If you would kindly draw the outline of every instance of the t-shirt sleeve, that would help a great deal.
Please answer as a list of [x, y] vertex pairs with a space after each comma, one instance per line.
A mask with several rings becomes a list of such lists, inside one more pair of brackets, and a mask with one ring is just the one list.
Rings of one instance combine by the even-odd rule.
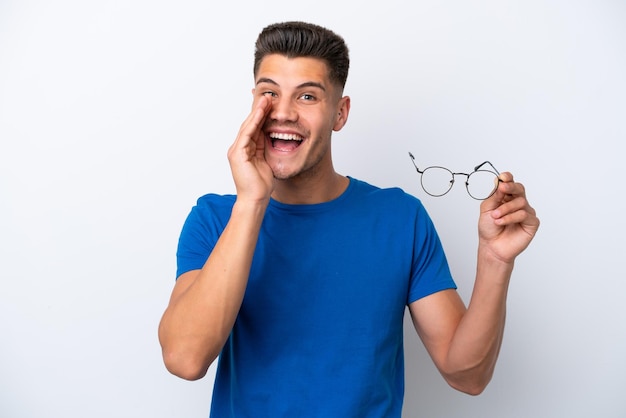
[[196, 205], [192, 208], [185, 221], [179, 238], [176, 256], [177, 262], [176, 279], [182, 274], [192, 270], [201, 269], [204, 265], [214, 247], [228, 220], [234, 199], [227, 197], [221, 197], [214, 195], [208, 195], [199, 199]]
[[419, 299], [439, 291], [449, 289], [456, 289], [456, 285], [452, 277], [444, 250], [438, 234], [430, 217], [424, 207], [420, 203], [415, 219], [415, 235], [413, 251], [413, 260], [410, 283], [408, 304]]

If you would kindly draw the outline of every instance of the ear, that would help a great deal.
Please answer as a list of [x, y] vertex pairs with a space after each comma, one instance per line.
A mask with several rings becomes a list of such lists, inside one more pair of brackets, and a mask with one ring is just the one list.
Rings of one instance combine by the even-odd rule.
[[350, 96], [345, 96], [340, 99], [336, 117], [335, 122], [333, 126], [333, 131], [340, 131], [345, 125], [347, 121], [350, 109]]

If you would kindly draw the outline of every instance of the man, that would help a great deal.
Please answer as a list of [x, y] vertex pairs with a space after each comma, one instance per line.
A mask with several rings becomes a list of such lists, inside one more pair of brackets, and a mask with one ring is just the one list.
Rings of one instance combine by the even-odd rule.
[[402, 319], [408, 305], [417, 332], [443, 377], [453, 387], [469, 394], [480, 394], [492, 376], [503, 335], [507, 289], [516, 256], [528, 247], [540, 223], [525, 197], [525, 189], [508, 173], [501, 173], [495, 193], [481, 203], [477, 272], [472, 298], [467, 309], [456, 291], [438, 235], [420, 201], [398, 189], [381, 189], [335, 172], [331, 156], [331, 133], [343, 129], [350, 111], [350, 97], [342, 95], [349, 68], [348, 50], [342, 38], [325, 28], [301, 22], [288, 22], [265, 27], [256, 42], [252, 109], [227, 153], [236, 188], [236, 195], [207, 195], [199, 199], [183, 227], [179, 243], [177, 280], [158, 330], [166, 368], [175, 375], [191, 380], [202, 378], [214, 360], [219, 359], [211, 409], [212, 417], [400, 417], [404, 387]]

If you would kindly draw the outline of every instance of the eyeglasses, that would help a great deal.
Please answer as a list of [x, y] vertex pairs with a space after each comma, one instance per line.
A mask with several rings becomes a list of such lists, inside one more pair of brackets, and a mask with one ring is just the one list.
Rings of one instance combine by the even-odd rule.
[[[473, 172], [468, 174], [467, 173], [453, 172], [446, 168], [438, 166], [430, 166], [421, 171], [415, 163], [415, 158], [411, 152], [408, 153], [417, 171], [421, 176], [421, 185], [425, 192], [434, 197], [439, 197], [448, 193], [454, 185], [456, 175], [462, 175], [466, 177], [465, 184], [467, 192], [473, 199], [480, 200], [485, 200], [494, 194], [500, 181], [499, 177], [500, 173], [488, 160], [475, 167]], [[487, 164], [492, 170], [481, 168]]]

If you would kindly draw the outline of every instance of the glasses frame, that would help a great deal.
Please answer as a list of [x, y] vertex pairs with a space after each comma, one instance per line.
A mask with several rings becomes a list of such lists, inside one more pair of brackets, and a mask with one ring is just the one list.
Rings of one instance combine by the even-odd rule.
[[[430, 166], [422, 170], [418, 168], [415, 162], [415, 158], [410, 151], [409, 155], [413, 164], [420, 175], [420, 184], [425, 193], [434, 197], [440, 197], [445, 195], [453, 188], [455, 181], [455, 176], [462, 175], [466, 177], [465, 184], [468, 195], [472, 198], [480, 201], [485, 200], [492, 196], [496, 191], [500, 182], [503, 181], [499, 178], [500, 174], [499, 171], [488, 160], [474, 167], [474, 171], [470, 173], [454, 172], [442, 166]], [[444, 192], [440, 194], [433, 194], [426, 189], [423, 183], [423, 175], [425, 171], [432, 168], [442, 169], [449, 172], [452, 175], [448, 189]], [[469, 189], [469, 181], [471, 176], [478, 172], [487, 172], [495, 175], [498, 181], [489, 195], [483, 198], [479, 198], [472, 195]], [[484, 165], [488, 165], [494, 170], [485, 169], [481, 169]]]

